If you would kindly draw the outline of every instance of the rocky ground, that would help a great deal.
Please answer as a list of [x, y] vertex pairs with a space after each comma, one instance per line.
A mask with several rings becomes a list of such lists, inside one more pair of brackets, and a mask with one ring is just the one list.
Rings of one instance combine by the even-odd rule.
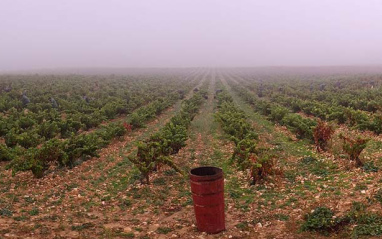
[[[369, 211], [381, 211], [381, 205], [375, 198], [382, 181], [382, 173], [359, 169], [333, 152], [317, 153], [310, 143], [298, 140], [287, 129], [273, 124], [257, 114], [236, 95], [231, 91], [236, 104], [246, 112], [259, 135], [259, 147], [266, 148], [273, 154], [282, 173], [270, 176], [267, 181], [256, 185], [250, 185], [246, 172], [239, 171], [229, 160], [233, 150], [233, 145], [223, 133], [213, 116], [216, 109], [214, 94], [218, 82], [222, 79], [225, 86], [224, 76], [212, 74], [207, 78], [210, 82], [208, 99], [191, 124], [187, 146], [172, 158], [186, 172], [193, 167], [204, 165], [220, 166], [224, 171], [225, 181], [226, 231], [213, 235], [198, 232], [194, 216], [188, 176], [183, 176], [168, 168], [164, 167], [154, 174], [150, 185], [140, 183], [138, 171], [127, 158], [129, 154], [134, 153], [136, 141], [146, 138], [161, 127], [179, 110], [177, 105], [170, 109], [148, 124], [146, 128], [131, 132], [123, 138], [117, 140], [100, 152], [100, 157], [88, 160], [70, 170], [54, 169], [43, 179], [34, 179], [29, 171], [12, 176], [11, 170], [5, 170], [5, 164], [0, 164], [0, 238], [322, 238], [328, 237], [314, 232], [302, 232], [300, 228], [305, 214], [310, 212], [317, 206], [326, 206], [333, 209], [339, 217], [350, 209], [353, 202], [361, 202], [369, 205]], [[362, 157], [375, 160], [377, 166], [382, 164], [378, 141], [373, 142]], [[329, 234], [329, 238], [350, 238], [351, 227]], [[313, 163], [302, 159], [308, 156], [317, 158]]]

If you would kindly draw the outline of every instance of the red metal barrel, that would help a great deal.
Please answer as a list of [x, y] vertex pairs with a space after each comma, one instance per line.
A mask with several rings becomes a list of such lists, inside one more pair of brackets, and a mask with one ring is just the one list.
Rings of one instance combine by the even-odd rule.
[[195, 214], [197, 223], [197, 227], [199, 231], [210, 233], [217, 233], [225, 230], [224, 198], [224, 184], [223, 173], [220, 168], [212, 167], [199, 167], [191, 170], [190, 175], [191, 189], [193, 198]]

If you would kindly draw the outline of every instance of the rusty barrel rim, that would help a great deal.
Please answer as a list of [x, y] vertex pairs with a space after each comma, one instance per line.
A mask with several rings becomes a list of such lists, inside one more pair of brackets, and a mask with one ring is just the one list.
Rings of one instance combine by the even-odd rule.
[[202, 167], [199, 167], [191, 169], [189, 173], [191, 181], [212, 181], [220, 178], [223, 177], [223, 172], [221, 168], [214, 167], [210, 166], [206, 166]]

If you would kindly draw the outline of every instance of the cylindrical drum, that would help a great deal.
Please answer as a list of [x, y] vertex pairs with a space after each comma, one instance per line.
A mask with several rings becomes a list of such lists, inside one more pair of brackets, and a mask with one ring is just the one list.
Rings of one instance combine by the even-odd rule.
[[224, 198], [224, 182], [222, 169], [214, 167], [199, 167], [191, 170], [190, 175], [191, 189], [193, 198], [195, 215], [197, 223], [197, 227], [199, 231], [210, 233], [217, 233], [225, 230]]

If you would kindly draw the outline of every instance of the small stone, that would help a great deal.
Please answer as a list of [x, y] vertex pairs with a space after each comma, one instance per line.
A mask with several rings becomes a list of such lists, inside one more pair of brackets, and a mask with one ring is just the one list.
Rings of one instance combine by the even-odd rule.
[[78, 238], [79, 236], [79, 232], [73, 231], [67, 233], [66, 232], [65, 237], [72, 238]]
[[5, 235], [4, 233], [4, 237], [15, 237], [15, 235], [10, 233], [6, 233]]
[[260, 222], [256, 224], [256, 227], [261, 228], [262, 228], [262, 224]]
[[361, 193], [364, 194], [367, 192], [365, 190], [361, 190]]
[[132, 231], [133, 230], [129, 227], [126, 227], [123, 229], [124, 233], [128, 233]]
[[154, 225], [150, 225], [149, 228], [150, 231], [156, 231], [159, 227], [161, 225], [157, 224], [152, 224]]

